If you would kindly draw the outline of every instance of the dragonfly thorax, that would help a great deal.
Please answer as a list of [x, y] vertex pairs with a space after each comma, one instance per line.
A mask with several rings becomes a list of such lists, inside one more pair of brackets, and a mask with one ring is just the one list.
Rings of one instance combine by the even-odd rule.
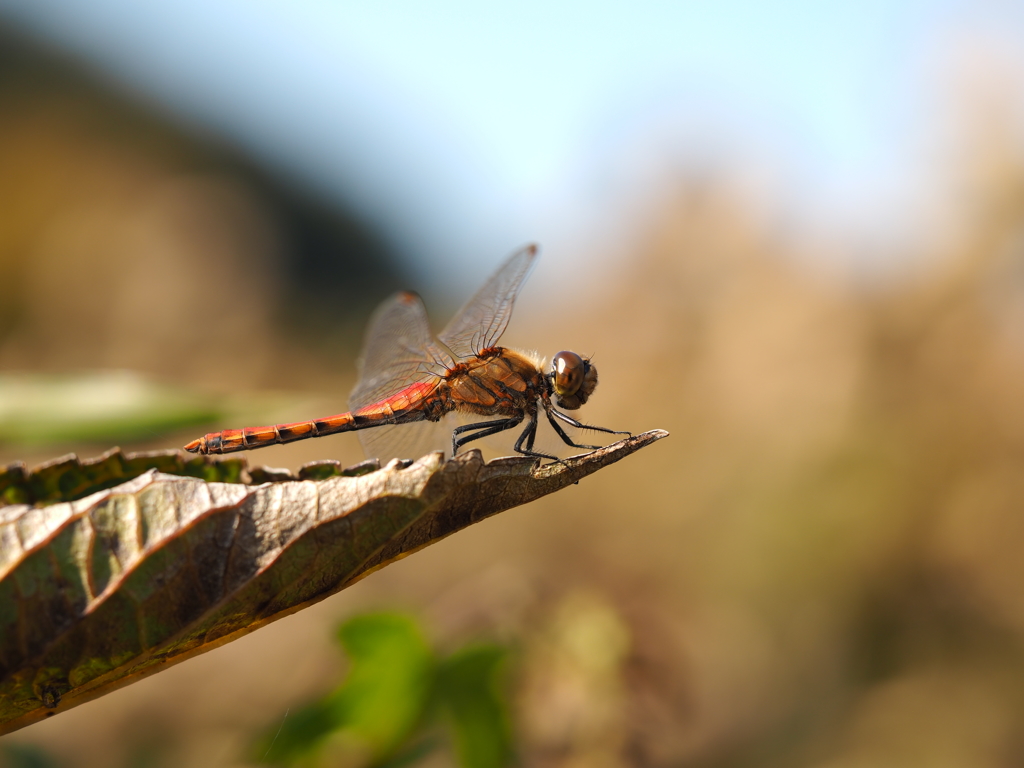
[[570, 351], [561, 351], [552, 359], [552, 370], [549, 377], [557, 405], [568, 410], [575, 410], [585, 404], [596, 387], [598, 379], [596, 367], [591, 362]]

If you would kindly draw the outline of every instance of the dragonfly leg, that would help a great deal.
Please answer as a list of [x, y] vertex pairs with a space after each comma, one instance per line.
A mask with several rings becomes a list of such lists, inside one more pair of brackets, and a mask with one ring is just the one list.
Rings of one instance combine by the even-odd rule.
[[538, 423], [536, 418], [532, 418], [524, 434], [528, 433], [525, 448], [528, 451], [532, 451], [533, 449], [536, 436]]
[[[556, 462], [562, 462], [559, 458], [552, 455], [536, 452], [532, 450], [536, 435], [537, 427], [537, 421], [535, 416], [531, 416], [530, 420], [527, 426], [516, 441], [514, 448], [516, 452], [529, 457], [550, 459]], [[525, 440], [526, 446], [522, 446]]]
[[[470, 424], [460, 425], [453, 430], [452, 440], [453, 456], [457, 454], [460, 447], [470, 442], [513, 428], [522, 422], [522, 416]], [[463, 433], [469, 431], [477, 431], [476, 434], [458, 437]]]
[[573, 441], [556, 421], [552, 414], [553, 410], [546, 410], [546, 415], [549, 422], [562, 441], [571, 447], [595, 450], [603, 446], [588, 445], [584, 444], [578, 444]]
[[[591, 430], [612, 434], [632, 435], [632, 433], [627, 431], [618, 431], [607, 428], [585, 424], [576, 420], [552, 407], [545, 408], [550, 420], [552, 416], [576, 428]], [[555, 426], [553, 420], [551, 425]], [[575, 446], [579, 448], [584, 446]]]

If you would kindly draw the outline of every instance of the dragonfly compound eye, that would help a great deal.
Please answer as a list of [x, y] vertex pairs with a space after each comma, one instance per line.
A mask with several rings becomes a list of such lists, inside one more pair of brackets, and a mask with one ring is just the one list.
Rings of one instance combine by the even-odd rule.
[[560, 406], [571, 410], [576, 409], [585, 403], [597, 384], [597, 370], [589, 361], [570, 351], [561, 351], [553, 359], [552, 382], [556, 397], [556, 401]]
[[560, 396], [570, 396], [575, 394], [579, 389], [584, 377], [584, 362], [580, 356], [572, 352], [562, 350], [553, 359], [553, 384], [556, 394]]

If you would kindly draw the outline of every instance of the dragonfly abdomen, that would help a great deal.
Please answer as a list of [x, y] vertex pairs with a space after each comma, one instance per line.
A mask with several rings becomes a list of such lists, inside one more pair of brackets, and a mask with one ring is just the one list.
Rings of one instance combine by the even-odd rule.
[[210, 433], [185, 445], [185, 451], [202, 454], [222, 454], [286, 443], [304, 439], [386, 425], [439, 419], [452, 408], [437, 386], [417, 384], [381, 401], [365, 406], [354, 411], [309, 421], [239, 429]]
[[320, 419], [294, 423], [286, 423], [269, 426], [254, 427], [210, 433], [186, 445], [184, 450], [201, 454], [222, 454], [245, 450], [348, 431], [358, 428], [351, 412]]

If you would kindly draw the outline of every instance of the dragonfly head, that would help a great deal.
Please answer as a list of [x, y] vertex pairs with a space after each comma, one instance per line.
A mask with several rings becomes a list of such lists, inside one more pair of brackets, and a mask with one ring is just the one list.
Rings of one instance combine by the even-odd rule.
[[555, 396], [556, 404], [567, 410], [575, 410], [584, 405], [596, 387], [598, 378], [596, 368], [591, 362], [570, 351], [561, 351], [552, 359], [552, 370], [549, 377]]

